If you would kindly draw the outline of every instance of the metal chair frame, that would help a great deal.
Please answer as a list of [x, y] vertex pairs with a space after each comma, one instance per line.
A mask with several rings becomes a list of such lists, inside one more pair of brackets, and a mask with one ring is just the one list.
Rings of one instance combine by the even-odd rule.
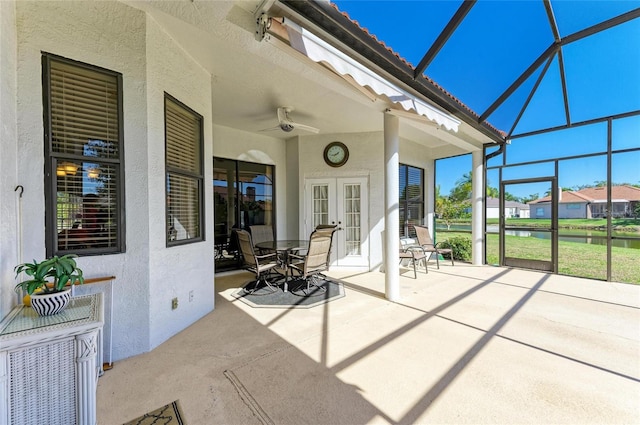
[[277, 291], [278, 287], [271, 284], [265, 276], [271, 273], [278, 266], [277, 255], [272, 253], [261, 255], [256, 254], [251, 234], [245, 230], [238, 230], [236, 232], [243, 258], [245, 269], [256, 274], [256, 280], [254, 284], [245, 286], [244, 290], [246, 293], [253, 294], [261, 288], [260, 283], [263, 282], [265, 287], [269, 288], [268, 293], [273, 293]]
[[425, 253], [436, 253], [436, 262], [438, 270], [439, 268], [439, 258], [440, 254], [449, 254], [453, 267], [454, 263], [454, 259], [453, 250], [450, 248], [438, 248], [439, 243], [434, 244], [433, 240], [430, 235], [428, 227], [419, 225], [414, 226], [418, 243]]

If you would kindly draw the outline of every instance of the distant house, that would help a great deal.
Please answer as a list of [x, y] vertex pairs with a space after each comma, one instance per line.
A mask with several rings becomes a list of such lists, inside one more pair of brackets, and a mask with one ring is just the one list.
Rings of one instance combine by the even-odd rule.
[[[505, 204], [504, 208], [505, 218], [530, 218], [530, 207], [526, 204], [514, 201], [505, 200]], [[500, 205], [499, 198], [494, 198], [488, 197], [486, 200], [486, 218], [499, 218]]]
[[[560, 191], [558, 202], [558, 217], [562, 219], [571, 218], [602, 218], [606, 217], [607, 200], [607, 187], [595, 187], [593, 188], [586, 188], [579, 191]], [[611, 187], [612, 195], [612, 217], [633, 217], [636, 207], [640, 202], [640, 188], [625, 185]], [[551, 218], [551, 197], [547, 196], [530, 202], [529, 203], [532, 218]]]

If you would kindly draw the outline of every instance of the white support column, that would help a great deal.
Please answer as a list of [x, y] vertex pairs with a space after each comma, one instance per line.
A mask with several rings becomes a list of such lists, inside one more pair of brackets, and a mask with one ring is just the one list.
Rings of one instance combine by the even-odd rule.
[[393, 302], [400, 299], [399, 285], [399, 202], [399, 118], [388, 113], [384, 113], [384, 151], [385, 173], [385, 216], [384, 249], [385, 290], [386, 298]]
[[433, 236], [434, 217], [435, 219], [435, 202], [436, 198], [435, 189], [435, 161], [432, 159], [425, 162], [425, 199], [426, 203], [425, 208], [425, 221], [423, 224], [429, 227], [431, 233]]
[[483, 195], [484, 181], [483, 158], [483, 151], [473, 151], [472, 154], [472, 265], [482, 265], [484, 262], [484, 224], [485, 208]]

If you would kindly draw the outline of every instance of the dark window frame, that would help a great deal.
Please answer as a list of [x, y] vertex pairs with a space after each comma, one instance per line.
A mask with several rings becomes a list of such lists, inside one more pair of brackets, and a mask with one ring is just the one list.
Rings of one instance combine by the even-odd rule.
[[[81, 256], [126, 253], [125, 196], [125, 177], [124, 172], [125, 164], [124, 141], [123, 98], [123, 82], [121, 73], [104, 68], [45, 52], [42, 52], [43, 121], [44, 133], [44, 167], [45, 177], [44, 186], [45, 208], [45, 247], [47, 257], [72, 253]], [[118, 137], [118, 158], [97, 158], [93, 156], [78, 155], [53, 152], [53, 140], [51, 94], [51, 61], [55, 61], [65, 64], [104, 74], [115, 78], [117, 89]], [[55, 172], [58, 161], [65, 160], [104, 163], [114, 167], [116, 171], [115, 194], [116, 209], [117, 216], [115, 220], [117, 227], [114, 246], [103, 248], [80, 248], [64, 250], [58, 248], [57, 209], [57, 177]]]
[[[201, 242], [205, 241], [205, 216], [204, 193], [204, 117], [165, 91], [164, 96], [164, 126], [165, 172], [164, 177], [165, 199], [165, 239], [167, 247], [177, 246]], [[167, 99], [194, 116], [199, 122], [199, 130], [198, 150], [200, 160], [198, 164], [200, 173], [196, 173], [177, 167], [169, 165], [167, 158]], [[190, 179], [194, 179], [197, 183], [198, 202], [199, 206], [198, 210], [199, 218], [198, 223], [199, 233], [197, 237], [178, 240], [170, 240], [169, 207], [167, 200], [169, 195], [167, 188], [167, 183], [170, 173], [179, 176]]]
[[401, 163], [399, 165], [399, 179], [403, 174], [402, 170], [405, 169], [404, 175], [405, 177], [405, 181], [400, 183], [404, 183], [405, 188], [409, 187], [410, 179], [410, 170], [416, 170], [420, 172], [420, 182], [419, 182], [421, 191], [420, 202], [411, 202], [407, 196], [409, 191], [405, 190], [405, 198], [403, 199], [399, 197], [399, 208], [405, 212], [404, 222], [400, 223], [400, 237], [415, 237], [415, 231], [408, 222], [406, 215], [412, 205], [419, 205], [422, 212], [422, 217], [414, 219], [423, 225], [425, 208], [425, 169]]

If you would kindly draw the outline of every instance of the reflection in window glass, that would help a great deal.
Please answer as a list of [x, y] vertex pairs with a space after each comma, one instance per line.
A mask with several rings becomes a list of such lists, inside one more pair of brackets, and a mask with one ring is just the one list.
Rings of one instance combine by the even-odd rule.
[[46, 145], [47, 166], [52, 172], [46, 183], [47, 197], [54, 200], [54, 210], [46, 210], [47, 224], [47, 255], [73, 253], [82, 255], [118, 252], [123, 250], [123, 227], [119, 215], [122, 208], [121, 191], [122, 180], [120, 165], [122, 151], [121, 118], [121, 75], [113, 72], [70, 61], [47, 54], [43, 56], [43, 67], [45, 99], [45, 131], [51, 143]]
[[239, 248], [234, 230], [240, 228], [247, 230], [253, 225], [267, 225], [272, 226], [273, 235], [277, 237], [275, 228], [274, 181], [275, 166], [270, 165], [246, 162], [214, 157], [213, 162], [213, 172], [215, 248], [215, 266], [217, 271], [230, 270], [241, 267]]
[[419, 168], [409, 166], [400, 163], [399, 168], [399, 213], [400, 211], [399, 223], [400, 227], [399, 232], [400, 237], [414, 237], [415, 233], [412, 227], [417, 224], [423, 224], [424, 214], [424, 170]]
[[202, 207], [203, 191], [203, 173], [202, 154], [203, 144], [202, 131], [203, 121], [202, 116], [165, 93], [165, 104], [166, 200], [166, 226], [167, 232], [166, 239], [168, 245], [180, 241], [198, 241], [203, 240], [203, 211]]
[[514, 139], [511, 144], [506, 146], [507, 163], [510, 164], [580, 155], [607, 151], [607, 122], [582, 126], [569, 129], [550, 132], [527, 137]]

